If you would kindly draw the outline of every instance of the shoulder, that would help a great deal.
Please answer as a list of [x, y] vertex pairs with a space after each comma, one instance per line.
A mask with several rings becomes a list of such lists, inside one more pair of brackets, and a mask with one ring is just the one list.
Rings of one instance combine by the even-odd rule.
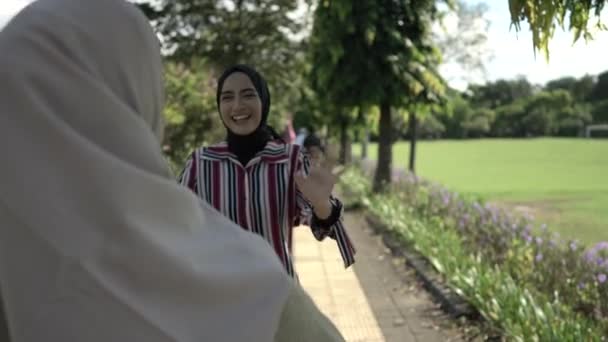
[[227, 142], [223, 141], [221, 142], [216, 143], [206, 146], [202, 146], [198, 148], [198, 151], [202, 152], [209, 151], [228, 151], [228, 146]]
[[283, 143], [283, 147], [284, 153], [288, 158], [294, 162], [296, 162], [300, 160], [305, 157], [302, 150], [301, 146], [296, 144], [288, 143]]
[[286, 143], [280, 140], [271, 140], [265, 145], [264, 149], [261, 153], [262, 157], [267, 159], [269, 158], [275, 160], [282, 160], [289, 157], [291, 154], [292, 149], [291, 148], [291, 144]]
[[207, 158], [216, 159], [214, 158], [222, 159], [230, 156], [231, 155], [230, 151], [226, 142], [216, 143], [211, 145], [199, 147], [195, 152], [199, 158]]

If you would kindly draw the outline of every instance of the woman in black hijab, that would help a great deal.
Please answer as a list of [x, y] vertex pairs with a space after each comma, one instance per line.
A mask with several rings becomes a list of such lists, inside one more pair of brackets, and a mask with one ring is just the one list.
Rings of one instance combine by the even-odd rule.
[[292, 227], [305, 223], [310, 226], [314, 235], [319, 241], [328, 236], [336, 240], [346, 268], [354, 262], [355, 250], [342, 224], [342, 203], [331, 194], [337, 178], [331, 173], [331, 165], [326, 165], [310, 167], [310, 162], [300, 150], [300, 146], [285, 143], [267, 123], [270, 107], [270, 95], [266, 80], [254, 69], [245, 65], [236, 65], [227, 69], [218, 79], [217, 103], [221, 119], [227, 130], [227, 141], [194, 151], [188, 160], [179, 181], [229, 218], [245, 229], [261, 235], [271, 244], [290, 275], [295, 276], [291, 252], [291, 239]]
[[[267, 121], [271, 102], [270, 93], [266, 82], [256, 70], [246, 65], [236, 65], [225, 70], [218, 80], [216, 99], [222, 121], [227, 130], [227, 141], [230, 151], [237, 156], [242, 165], [246, 165], [257, 153], [264, 149], [268, 140], [282, 140], [273, 128], [267, 125]], [[235, 94], [240, 90], [242, 94]], [[240, 99], [240, 103], [234, 104]], [[239, 116], [239, 113], [246, 116]]]

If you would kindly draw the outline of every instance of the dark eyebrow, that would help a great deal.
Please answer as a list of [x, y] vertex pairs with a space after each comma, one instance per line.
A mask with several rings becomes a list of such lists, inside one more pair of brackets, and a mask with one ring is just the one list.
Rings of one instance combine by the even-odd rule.
[[249, 91], [257, 92], [256, 91], [254, 88], [246, 88], [244, 89], [243, 89], [239, 92], [243, 93]]
[[223, 91], [222, 90], [221, 95], [234, 94], [234, 92], [232, 91]]

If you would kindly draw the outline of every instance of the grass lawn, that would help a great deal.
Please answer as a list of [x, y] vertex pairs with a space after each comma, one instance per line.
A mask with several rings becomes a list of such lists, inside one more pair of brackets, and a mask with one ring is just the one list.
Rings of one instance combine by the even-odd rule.
[[[538, 224], [545, 223], [565, 236], [576, 238], [586, 242], [608, 241], [608, 140], [564, 139], [543, 139], [518, 140], [496, 139], [422, 142], [418, 144], [417, 174], [425, 178], [437, 181], [458, 192], [480, 195], [488, 201], [512, 208], [517, 211], [532, 213]], [[400, 141], [393, 149], [394, 167], [407, 167], [409, 144]], [[377, 155], [377, 145], [371, 144], [368, 157], [375, 159]], [[356, 156], [360, 155], [360, 146], [354, 146], [353, 151]]]

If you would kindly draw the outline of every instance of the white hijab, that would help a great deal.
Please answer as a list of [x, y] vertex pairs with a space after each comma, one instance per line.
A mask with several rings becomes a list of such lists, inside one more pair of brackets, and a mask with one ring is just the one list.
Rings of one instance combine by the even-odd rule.
[[[0, 285], [13, 341], [147, 341], [273, 341], [280, 320], [294, 326], [294, 310], [287, 318], [285, 306], [293, 286], [271, 248], [262, 239], [239, 228], [204, 204], [174, 181], [158, 146], [161, 127], [162, 96], [161, 65], [158, 43], [143, 15], [124, 0], [40, 0], [24, 9], [0, 32], [0, 155], [3, 160], [0, 170]], [[327, 336], [340, 337], [324, 322]], [[307, 315], [320, 315], [314, 306]]]

